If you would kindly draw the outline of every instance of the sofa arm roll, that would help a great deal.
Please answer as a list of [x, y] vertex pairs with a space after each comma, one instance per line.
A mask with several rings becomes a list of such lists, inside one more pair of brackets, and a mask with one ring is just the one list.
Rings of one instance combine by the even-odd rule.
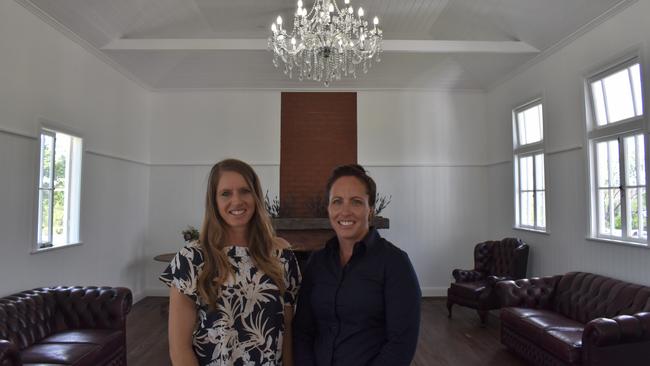
[[555, 290], [555, 285], [561, 276], [546, 277], [515, 280], [505, 280], [496, 283], [495, 288], [502, 307], [547, 308]]
[[0, 366], [17, 366], [22, 365], [20, 358], [20, 354], [18, 349], [16, 345], [9, 341], [0, 339]]
[[452, 273], [453, 277], [455, 278], [456, 282], [472, 282], [481, 280], [485, 278], [485, 273], [475, 270], [470, 270], [454, 269]]
[[624, 343], [628, 343], [650, 341], [650, 312], [643, 312], [632, 315], [622, 315], [611, 318], [597, 318], [587, 323], [583, 333], [583, 344], [600, 347], [604, 347]]
[[499, 282], [512, 279], [511, 277], [490, 275], [486, 278], [487, 282], [488, 285], [493, 287]]
[[128, 288], [118, 287], [98, 287], [90, 286], [88, 287], [59, 287], [52, 289], [55, 293], [58, 305], [60, 306], [64, 315], [64, 320], [68, 328], [72, 329], [89, 328], [124, 329], [126, 322], [126, 317], [132, 306], [132, 293]]

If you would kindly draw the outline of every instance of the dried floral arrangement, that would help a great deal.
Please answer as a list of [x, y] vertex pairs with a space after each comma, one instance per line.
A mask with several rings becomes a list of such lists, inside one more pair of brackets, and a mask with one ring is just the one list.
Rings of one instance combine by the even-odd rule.
[[199, 237], [199, 231], [194, 227], [190, 225], [188, 225], [186, 229], [181, 232], [183, 239], [187, 242], [189, 242], [198, 241]]

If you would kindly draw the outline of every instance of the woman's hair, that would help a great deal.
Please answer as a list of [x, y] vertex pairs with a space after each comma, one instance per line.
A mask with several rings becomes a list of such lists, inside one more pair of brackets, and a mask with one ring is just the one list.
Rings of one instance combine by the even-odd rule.
[[373, 179], [369, 176], [364, 168], [358, 164], [350, 164], [346, 165], [342, 165], [335, 168], [328, 179], [326, 186], [326, 193], [328, 198], [333, 185], [339, 178], [349, 176], [355, 177], [361, 181], [364, 185], [369, 198], [369, 206], [374, 207], [376, 199], [376, 184]]
[[260, 180], [252, 168], [244, 162], [236, 159], [227, 159], [219, 162], [212, 167], [208, 180], [206, 196], [204, 217], [199, 239], [199, 243], [204, 255], [204, 265], [198, 277], [197, 290], [211, 310], [215, 309], [221, 286], [233, 273], [232, 269], [226, 254], [222, 249], [227, 245], [226, 240], [227, 224], [219, 213], [217, 203], [217, 189], [219, 181], [223, 172], [235, 172], [242, 176], [251, 190], [255, 201], [255, 211], [248, 225], [248, 248], [253, 261], [259, 270], [269, 276], [283, 294], [285, 290], [282, 267], [278, 258], [273, 255], [275, 236], [271, 221], [264, 205]]

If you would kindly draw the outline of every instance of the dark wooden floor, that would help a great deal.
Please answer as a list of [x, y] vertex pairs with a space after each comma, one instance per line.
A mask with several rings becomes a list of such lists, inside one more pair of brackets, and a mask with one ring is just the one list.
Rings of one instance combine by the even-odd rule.
[[[447, 312], [444, 299], [424, 299], [422, 303], [422, 317], [417, 351], [412, 366], [473, 365], [523, 366], [525, 363], [507, 350], [499, 343], [499, 334], [498, 317], [489, 316], [487, 328], [480, 328], [478, 317], [473, 310], [455, 306], [452, 320], [447, 318]], [[160, 297], [147, 297], [136, 304], [128, 317], [127, 328], [127, 336], [128, 362], [129, 366], [170, 365], [168, 353], [166, 307], [168, 298]]]

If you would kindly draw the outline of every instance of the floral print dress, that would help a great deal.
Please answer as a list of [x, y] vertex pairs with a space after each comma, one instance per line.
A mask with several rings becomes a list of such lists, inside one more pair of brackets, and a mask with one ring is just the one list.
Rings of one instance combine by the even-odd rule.
[[228, 281], [222, 285], [216, 311], [210, 312], [207, 305], [200, 296], [197, 289], [197, 280], [203, 265], [203, 254], [198, 244], [194, 242], [181, 248], [159, 279], [168, 286], [173, 286], [193, 300], [197, 306], [198, 317], [193, 336], [193, 347], [200, 365], [213, 366], [282, 366], [282, 347], [284, 327], [284, 304], [295, 305], [297, 293], [301, 279], [297, 261], [292, 251], [288, 249], [275, 251], [284, 268], [285, 293], [282, 297], [278, 288], [268, 276], [255, 267], [247, 247], [231, 246], [224, 248], [234, 273]]

